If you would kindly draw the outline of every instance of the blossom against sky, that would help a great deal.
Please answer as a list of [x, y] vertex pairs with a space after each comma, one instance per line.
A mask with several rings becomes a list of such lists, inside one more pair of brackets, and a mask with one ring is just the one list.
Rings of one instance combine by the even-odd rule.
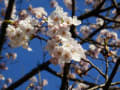
[[[71, 63], [69, 76], [73, 78], [79, 75], [91, 67], [97, 70], [90, 70], [89, 74], [84, 73], [85, 77], [79, 77], [84, 80], [100, 84], [107, 80], [107, 74], [109, 75], [111, 72], [111, 70], [107, 68], [109, 66], [107, 63], [112, 62], [112, 66], [116, 61], [117, 59], [115, 55], [119, 53], [118, 47], [113, 48], [112, 45], [119, 45], [119, 36], [115, 31], [110, 29], [106, 29], [105, 26], [110, 24], [103, 20], [104, 18], [97, 18], [103, 16], [98, 15], [98, 17], [93, 18], [85, 20], [77, 20], [82, 17], [76, 17], [84, 13], [89, 13], [91, 9], [97, 8], [104, 0], [99, 0], [99, 3], [97, 0], [82, 0], [80, 1], [76, 0], [76, 5], [77, 7], [73, 10], [76, 10], [76, 14], [73, 14], [71, 11], [71, 0], [65, 0], [56, 2], [55, 0], [52, 0], [52, 2], [49, 0], [47, 2], [43, 0], [39, 1], [31, 1], [33, 0], [26, 1], [16, 0], [16, 7], [14, 5], [14, 9], [16, 8], [16, 15], [13, 9], [12, 18], [10, 21], [5, 21], [10, 23], [8, 26], [6, 35], [8, 39], [8, 45], [4, 46], [5, 50], [3, 52], [3, 56], [7, 56], [10, 60], [6, 62], [8, 68], [3, 64], [5, 70], [9, 70], [0, 75], [1, 79], [5, 79], [11, 77], [14, 82], [38, 65], [48, 60], [52, 63], [49, 68], [51, 68], [60, 74], [62, 74], [64, 65]], [[61, 80], [58, 78], [51, 75], [47, 71], [43, 71], [36, 75], [37, 79], [33, 77], [22, 86], [21, 85], [18, 89], [28, 88], [31, 83], [38, 86], [34, 88], [40, 88], [37, 82], [41, 82], [40, 85], [47, 85], [43, 88], [49, 90], [49, 89], [56, 90], [61, 87]], [[78, 83], [78, 89], [82, 88], [82, 86], [87, 89], [88, 85], [82, 83]], [[96, 30], [100, 31], [92, 39], [91, 37], [95, 34]], [[102, 9], [106, 8], [109, 5], [103, 5]], [[74, 32], [71, 31], [71, 26], [75, 26], [73, 28]], [[87, 39], [88, 43], [82, 44], [87, 41], [83, 39]], [[85, 4], [79, 5], [84, 1], [85, 1]], [[106, 64], [101, 61], [106, 61], [106, 57], [107, 59]], [[4, 10], [3, 8], [2, 13], [4, 17]], [[75, 34], [77, 38], [73, 37], [73, 34]], [[72, 81], [69, 83], [74, 85]], [[80, 25], [79, 27], [75, 28], [76, 26]], [[16, 61], [13, 59], [17, 57]], [[113, 17], [115, 13], [112, 13]], [[96, 68], [97, 65], [100, 68]], [[120, 29], [118, 28], [115, 27], [115, 29]], [[52, 5], [53, 9], [50, 5]], [[112, 25], [116, 25], [116, 23]], [[101, 59], [98, 61], [96, 60]], [[106, 65], [106, 68], [105, 70], [105, 66]], [[101, 74], [101, 76], [98, 75]], [[115, 21], [118, 22], [120, 21]]]

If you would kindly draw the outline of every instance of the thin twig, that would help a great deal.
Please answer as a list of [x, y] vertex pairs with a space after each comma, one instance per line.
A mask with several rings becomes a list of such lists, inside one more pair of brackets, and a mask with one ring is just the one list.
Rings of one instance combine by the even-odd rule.
[[[100, 84], [102, 85], [98, 85], [88, 89], [89, 90], [96, 90], [96, 89], [104, 87], [105, 84]], [[120, 84], [120, 82], [115, 82], [111, 83], [111, 87], [112, 86]], [[105, 88], [105, 90], [106, 90], [106, 89]]]
[[105, 74], [96, 66], [90, 61], [83, 59], [83, 61], [87, 62], [94, 68], [105, 78]]
[[107, 0], [103, 0], [98, 6], [98, 7], [91, 11], [80, 16], [77, 18], [81, 20], [86, 19], [89, 17], [94, 16], [96, 14], [98, 14], [101, 8], [105, 2]]
[[111, 85], [111, 83], [113, 79], [117, 72], [120, 62], [120, 58], [118, 58], [113, 70], [112, 69], [112, 73], [111, 73], [109, 78], [104, 87], [103, 88], [104, 90], [108, 90], [110, 85]]
[[[83, 83], [87, 84], [92, 87], [97, 85], [94, 83], [83, 80], [78, 79], [74, 78], [69, 78], [71, 77], [67, 78], [72, 81], [79, 82], [79, 83]], [[59, 74], [55, 71], [48, 67], [47, 66], [46, 71], [47, 71], [53, 75], [58, 76], [56, 77], [62, 78], [64, 76], [60, 74]]]

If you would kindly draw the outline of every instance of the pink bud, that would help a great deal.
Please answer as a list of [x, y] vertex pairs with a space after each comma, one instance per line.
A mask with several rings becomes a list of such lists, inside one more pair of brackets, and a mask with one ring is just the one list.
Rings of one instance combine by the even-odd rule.
[[45, 78], [43, 81], [43, 86], [45, 86], [49, 83], [48, 82]]

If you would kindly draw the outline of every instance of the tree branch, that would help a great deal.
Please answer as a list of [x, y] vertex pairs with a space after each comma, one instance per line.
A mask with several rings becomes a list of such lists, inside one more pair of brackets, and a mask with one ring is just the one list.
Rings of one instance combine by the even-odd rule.
[[111, 83], [118, 69], [120, 62], [120, 58], [118, 58], [113, 70], [112, 69], [112, 73], [111, 73], [109, 78], [104, 87], [103, 88], [104, 90], [108, 90], [110, 85], [111, 85]]
[[1, 26], [0, 37], [0, 53], [1, 55], [2, 48], [5, 41], [6, 27], [7, 29], [8, 23], [9, 22], [5, 22], [5, 21], [10, 19], [11, 17], [12, 12], [15, 0], [9, 0], [8, 6], [6, 11], [5, 18]]
[[[95, 89], [100, 88], [104, 87], [105, 84], [100, 84], [102, 85], [98, 85], [88, 89], [89, 90], [97, 90]], [[115, 83], [111, 83], [111, 87], [112, 86], [120, 84], [120, 82], [113, 82]], [[105, 90], [106, 90], [106, 89], [105, 88]]]
[[81, 41], [80, 44], [82, 44], [86, 42], [86, 40], [88, 40], [98, 33], [98, 32], [104, 28], [106, 24], [104, 23], [105, 24], [93, 32], [86, 38]]
[[[81, 83], [83, 83], [87, 84], [91, 87], [96, 86], [96, 84], [91, 82], [86, 81], [73, 78], [68, 77], [69, 80]], [[59, 74], [58, 73], [51, 69], [52, 68], [47, 67], [46, 70], [47, 71], [53, 75], [58, 76], [56, 77], [62, 78], [64, 76]]]
[[114, 17], [111, 18], [100, 15], [95, 15], [98, 17], [102, 18], [102, 19], [107, 21], [116, 23], [120, 23], [120, 21], [118, 20], [113, 19]]
[[105, 74], [96, 66], [91, 62], [87, 60], [83, 59], [82, 60], [88, 63], [94, 68], [105, 78]]
[[69, 84], [68, 83], [68, 77], [70, 65], [70, 63], [65, 63], [64, 70], [63, 74], [61, 87], [60, 90], [68, 90], [69, 85], [68, 87]]
[[107, 0], [103, 0], [98, 6], [98, 7], [91, 11], [82, 15], [78, 17], [78, 19], [83, 20], [83, 19], [87, 19], [87, 18], [96, 14], [98, 14], [99, 11], [105, 2]]
[[7, 90], [12, 90], [16, 88], [22, 84], [30, 78], [36, 74], [40, 71], [46, 69], [50, 63], [50, 61], [48, 61], [44, 63], [40, 65], [39, 65], [30, 72], [25, 75], [20, 79], [15, 82], [6, 89]]

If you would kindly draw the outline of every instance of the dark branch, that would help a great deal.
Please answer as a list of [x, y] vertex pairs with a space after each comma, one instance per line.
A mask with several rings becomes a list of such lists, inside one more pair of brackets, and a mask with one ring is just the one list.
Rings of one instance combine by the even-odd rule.
[[86, 42], [87, 39], [87, 41], [95, 35], [101, 30], [105, 27], [106, 24], [105, 24], [93, 32], [86, 38], [79, 43], [82, 44]]
[[[73, 24], [70, 29], [70, 31], [72, 35], [73, 38], [76, 38], [75, 26]], [[75, 0], [72, 0], [72, 18], [75, 14]]]
[[69, 88], [68, 83], [68, 77], [70, 65], [70, 63], [66, 63], [64, 67], [63, 77], [62, 78], [62, 82], [60, 90], [68, 90], [68, 86]]
[[103, 0], [98, 6], [98, 7], [91, 11], [80, 16], [77, 18], [81, 20], [86, 19], [89, 17], [94, 16], [92, 15], [98, 14], [98, 13], [105, 2], [105, 0]]
[[118, 58], [114, 68], [112, 71], [112, 73], [111, 73], [109, 78], [104, 87], [102, 88], [105, 90], [109, 90], [109, 88], [114, 77], [115, 76], [119, 66], [120, 62], [120, 58]]
[[118, 20], [112, 19], [115, 17], [110, 18], [105, 16], [99, 15], [95, 15], [98, 17], [102, 18], [102, 19], [107, 21], [110, 22], [116, 23], [120, 23], [120, 21]]
[[[62, 80], [61, 86], [60, 90], [68, 90], [69, 85], [68, 82], [68, 77], [70, 65], [69, 63], [65, 63], [63, 75]], [[70, 28], [70, 32], [71, 32], [73, 38], [77, 38], [76, 37], [75, 34], [76, 36], [75, 31], [75, 26], [73, 24]], [[72, 18], [75, 14], [75, 0], [72, 0]]]
[[6, 89], [7, 90], [12, 90], [16, 88], [22, 84], [30, 78], [36, 74], [40, 71], [46, 69], [50, 63], [50, 61], [48, 61], [40, 65], [35, 68], [30, 72], [25, 75], [20, 79], [15, 82]]
[[[69, 80], [82, 83], [88, 84], [90, 87], [96, 86], [96, 84], [91, 82], [86, 81], [73, 78], [69, 78]], [[51, 68], [47, 67], [46, 70], [47, 71], [53, 75], [57, 76], [57, 77], [61, 78], [64, 77], [53, 70]]]
[[1, 26], [0, 37], [0, 53], [1, 55], [2, 48], [5, 41], [6, 27], [7, 29], [8, 24], [9, 23], [5, 22], [5, 20], [9, 20], [11, 17], [12, 12], [15, 0], [9, 0], [8, 6], [6, 12], [4, 22], [3, 22]]

